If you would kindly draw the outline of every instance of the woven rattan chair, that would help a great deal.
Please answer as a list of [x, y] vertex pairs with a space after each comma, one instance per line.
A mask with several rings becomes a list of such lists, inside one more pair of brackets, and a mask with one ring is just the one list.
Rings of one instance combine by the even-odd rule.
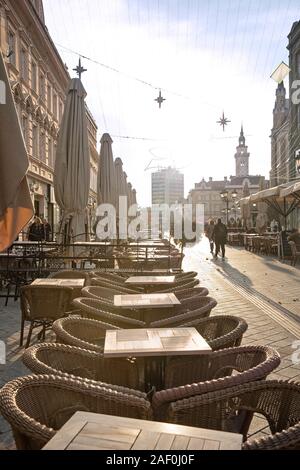
[[180, 282], [175, 282], [172, 286], [172, 287], [166, 289], [165, 287], [163, 288], [157, 289], [157, 292], [170, 293], [175, 293], [190, 289], [199, 285], [200, 283], [201, 282], [197, 279], [192, 278], [190, 279], [186, 279], [178, 281]]
[[216, 350], [240, 346], [244, 332], [247, 330], [248, 326], [245, 320], [239, 317], [227, 315], [220, 315], [207, 318], [186, 322], [179, 325], [182, 327], [195, 327], [198, 331], [206, 340], [213, 350]]
[[180, 300], [182, 304], [189, 301], [189, 299], [194, 297], [195, 296], [208, 296], [209, 292], [207, 288], [203, 287], [195, 287], [190, 289], [182, 290], [176, 293], [176, 297]]
[[76, 309], [81, 311], [83, 316], [97, 320], [107, 322], [120, 328], [142, 328], [146, 326], [146, 323], [140, 320], [127, 316], [122, 315], [115, 313], [116, 309], [105, 304], [98, 300], [86, 297], [78, 298], [73, 300], [73, 304]]
[[101, 278], [97, 277], [98, 278], [92, 278], [91, 283], [92, 286], [97, 286], [109, 289], [113, 289], [115, 291], [117, 290], [119, 294], [134, 294], [141, 293], [141, 291], [138, 291], [134, 289], [112, 283], [111, 281], [105, 281]]
[[54, 322], [52, 328], [55, 333], [59, 343], [71, 345], [98, 352], [103, 352], [106, 330], [118, 329], [116, 326], [103, 322], [91, 319], [77, 317], [75, 316], [71, 316], [66, 318], [60, 319]]
[[27, 337], [26, 348], [29, 346], [32, 334], [34, 328], [42, 327], [41, 337], [45, 340], [45, 331], [52, 325], [53, 321], [66, 315], [73, 293], [72, 289], [67, 287], [42, 286], [36, 285], [29, 285], [21, 288], [20, 295], [21, 317], [20, 347], [23, 345], [25, 322], [30, 322], [29, 332]]
[[165, 389], [157, 392], [153, 395], [152, 404], [158, 419], [164, 419], [164, 415], [169, 404], [175, 401], [222, 389], [231, 387], [245, 383], [265, 379], [280, 363], [280, 357], [276, 350], [269, 347], [259, 346], [243, 346], [245, 347], [230, 348], [212, 352], [206, 355], [176, 357], [169, 360], [165, 371], [164, 384]]
[[300, 247], [297, 247], [296, 243], [294, 241], [290, 241], [288, 242], [291, 248], [292, 255], [291, 264], [292, 266], [296, 266], [297, 260], [300, 259]]
[[67, 377], [71, 375], [100, 382], [99, 385], [109, 387], [111, 386], [106, 384], [112, 384], [139, 390], [139, 378], [138, 367], [136, 361], [125, 358], [104, 358], [103, 354], [68, 345], [56, 343], [43, 343], [31, 347], [24, 352], [22, 359], [25, 365], [35, 374], [62, 375]]
[[105, 288], [98, 286], [88, 286], [84, 288], [83, 288], [81, 292], [82, 296], [99, 300], [104, 303], [106, 303], [110, 305], [113, 305], [114, 301], [114, 295], [118, 295], [119, 291], [117, 290]]
[[88, 273], [84, 271], [80, 270], [63, 270], [51, 274], [50, 273], [49, 278], [62, 279], [85, 279], [85, 286], [90, 285], [90, 277]]
[[216, 300], [210, 297], [204, 296], [197, 296], [189, 299], [189, 303], [185, 303], [185, 304], [174, 307], [171, 312], [173, 312], [172, 316], [167, 318], [163, 318], [150, 323], [150, 327], [160, 328], [181, 326], [182, 323], [197, 319], [208, 317], [210, 315], [211, 311], [217, 304]]
[[[245, 441], [243, 445], [243, 450], [289, 450], [300, 449], [300, 384], [284, 381], [257, 381], [209, 393], [172, 403], [169, 408], [168, 422], [232, 432], [243, 433]], [[246, 439], [247, 434], [253, 413], [258, 413], [264, 416], [268, 422], [272, 434], [264, 437]]]
[[107, 414], [142, 419], [152, 419], [151, 406], [145, 397], [139, 397], [134, 394], [118, 392], [115, 386], [110, 388], [100, 386], [95, 382], [57, 376], [39, 375], [19, 378], [6, 384], [0, 391], [0, 410], [4, 417], [11, 425], [18, 449], [41, 449], [70, 418], [77, 411], [82, 411]]

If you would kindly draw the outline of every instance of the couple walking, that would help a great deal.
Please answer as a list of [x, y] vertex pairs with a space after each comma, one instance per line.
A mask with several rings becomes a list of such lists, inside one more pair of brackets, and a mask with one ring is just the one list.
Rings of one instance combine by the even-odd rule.
[[222, 223], [221, 219], [218, 220], [216, 225], [212, 219], [208, 226], [206, 231], [206, 235], [209, 240], [210, 244], [210, 250], [213, 255], [214, 248], [215, 243], [215, 257], [217, 257], [221, 249], [223, 260], [225, 257], [225, 247], [227, 240], [227, 229], [226, 225]]

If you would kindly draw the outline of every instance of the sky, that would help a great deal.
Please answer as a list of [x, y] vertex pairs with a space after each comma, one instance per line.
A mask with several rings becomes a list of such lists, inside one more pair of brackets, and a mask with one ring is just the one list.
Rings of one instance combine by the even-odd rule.
[[[242, 122], [250, 155], [250, 174], [269, 176], [271, 157], [270, 134], [272, 126], [272, 114], [277, 84], [269, 77], [282, 60], [288, 63], [287, 37], [294, 21], [300, 20], [299, 0], [44, 0], [46, 24], [56, 46], [72, 77], [80, 54], [92, 60], [82, 59], [82, 63], [88, 70], [82, 78], [87, 94], [87, 103], [99, 127], [98, 144], [104, 132], [109, 132], [113, 139], [114, 158], [121, 157], [129, 179], [136, 189], [139, 205], [151, 204], [151, 168], [174, 166], [185, 174], [185, 195], [203, 178], [222, 179], [235, 173], [234, 155]], [[217, 122], [223, 111], [230, 122], [224, 132]], [[165, 100], [160, 109], [154, 100], [158, 95], [160, 89]]]

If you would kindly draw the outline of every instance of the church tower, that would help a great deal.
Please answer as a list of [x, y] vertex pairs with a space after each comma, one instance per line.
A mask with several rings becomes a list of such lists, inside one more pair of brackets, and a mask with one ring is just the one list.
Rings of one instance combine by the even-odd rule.
[[237, 150], [235, 155], [236, 163], [236, 176], [241, 177], [245, 177], [249, 175], [249, 161], [250, 153], [248, 153], [248, 148], [245, 143], [245, 138], [243, 129], [243, 125], [242, 124], [239, 140], [239, 144], [237, 148], [235, 149]]

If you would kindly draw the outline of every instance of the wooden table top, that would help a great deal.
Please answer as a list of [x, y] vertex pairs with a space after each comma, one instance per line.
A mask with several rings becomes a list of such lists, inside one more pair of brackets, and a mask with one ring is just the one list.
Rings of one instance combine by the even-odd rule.
[[166, 285], [173, 284], [175, 281], [175, 276], [132, 276], [134, 277], [130, 277], [124, 282], [129, 284], [145, 286], [150, 285]]
[[76, 412], [72, 417], [56, 434], [46, 445], [42, 450], [120, 450], [212, 450], [241, 450], [242, 442], [242, 435], [238, 434], [186, 426], [122, 417], [84, 412]]
[[32, 285], [45, 286], [57, 286], [70, 287], [83, 288], [85, 284], [85, 279], [58, 279], [48, 278], [45, 278], [41, 279], [36, 279], [30, 284]]
[[116, 307], [127, 308], [139, 308], [143, 309], [148, 308], [155, 308], [172, 307], [181, 303], [173, 293], [155, 293], [151, 294], [139, 294], [117, 295], [114, 296], [114, 304]]
[[202, 336], [198, 332], [195, 328], [152, 328], [147, 329], [134, 329], [112, 330], [107, 330], [105, 339], [104, 356], [109, 357], [124, 357], [133, 356], [137, 357], [154, 356], [181, 355], [205, 354], [210, 352], [211, 348]]

